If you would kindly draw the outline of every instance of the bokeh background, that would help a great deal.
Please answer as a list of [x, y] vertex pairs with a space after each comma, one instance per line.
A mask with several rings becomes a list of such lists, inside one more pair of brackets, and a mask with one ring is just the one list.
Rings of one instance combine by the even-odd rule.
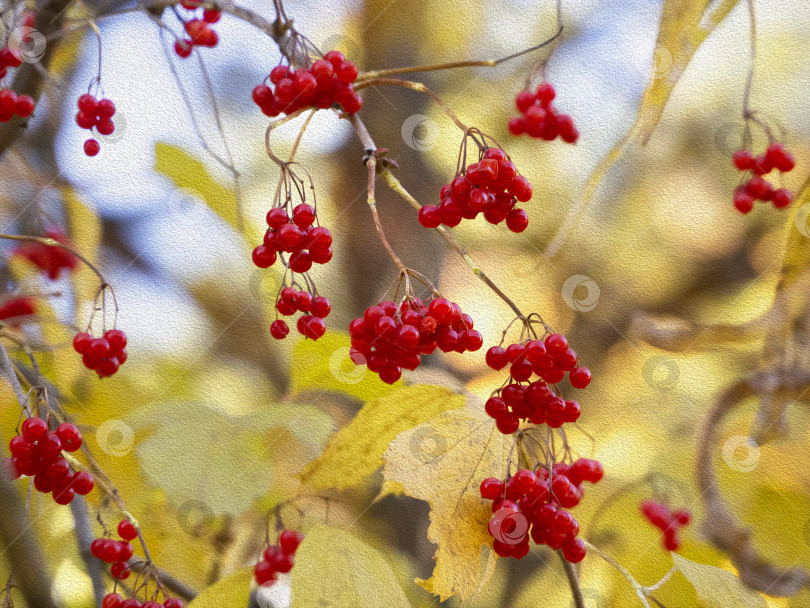
[[[313, 271], [319, 290], [333, 301], [328, 334], [321, 344], [271, 340], [268, 330], [280, 274], [251, 266], [250, 243], [223, 218], [239, 199], [250, 232], [259, 233], [279, 175], [264, 149], [265, 118], [250, 100], [250, 92], [280, 60], [276, 46], [253, 28], [226, 16], [216, 27], [222, 43], [188, 60], [177, 59], [146, 14], [134, 12], [100, 21], [103, 93], [117, 103], [116, 130], [93, 159], [80, 150], [86, 133], [74, 125], [75, 101], [97, 73], [97, 38], [85, 28], [64, 37], [34, 121], [0, 163], [0, 224], [6, 233], [41, 234], [44, 223], [60, 224], [113, 284], [121, 308], [117, 323], [129, 335], [129, 361], [114, 378], [100, 381], [83, 369], [68, 343], [75, 328], [86, 323], [94, 278], [85, 271], [54, 283], [42, 281], [25, 262], [11, 258], [12, 244], [0, 244], [6, 293], [46, 294], [37, 322], [24, 328], [45, 372], [140, 523], [159, 565], [199, 589], [253, 562], [263, 542], [266, 512], [297, 491], [294, 475], [380, 386], [358, 375], [339, 353], [349, 321], [382, 297], [397, 275], [378, 239], [366, 207], [362, 148], [346, 123], [327, 111], [315, 115], [297, 157], [314, 177], [321, 221], [335, 233], [334, 261]], [[610, 172], [558, 255], [542, 255], [599, 160], [631, 126], [651, 68], [665, 78], [672, 66], [669, 50], [655, 46], [661, 2], [640, 0], [616, 2], [587, 1], [564, 3], [565, 33], [545, 68], [561, 110], [573, 116], [583, 136], [576, 146], [512, 137], [506, 132], [515, 94], [544, 50], [497, 66], [413, 75], [439, 93], [462, 119], [499, 139], [534, 187], [529, 228], [519, 236], [479, 220], [453, 229], [458, 239], [524, 311], [536, 311], [566, 336], [596, 377], [582, 398], [582, 430], [571, 438], [578, 452], [602, 460], [607, 475], [575, 511], [584, 531], [644, 583], [654, 582], [672, 566], [654, 530], [638, 514], [637, 501], [654, 493], [692, 511], [698, 521], [686, 530], [683, 556], [730, 569], [731, 565], [700, 536], [701, 506], [693, 472], [697, 431], [718, 392], [760, 364], [757, 337], [729, 348], [700, 340], [676, 353], [653, 348], [634, 327], [640, 315], [665, 315], [703, 324], [738, 324], [755, 319], [770, 307], [781, 264], [780, 249], [789, 213], [763, 207], [744, 217], [733, 210], [730, 196], [738, 178], [729, 160], [742, 139], [742, 97], [748, 66], [748, 14], [742, 2], [703, 44], [685, 71], [648, 145], [633, 146]], [[364, 1], [288, 3], [297, 28], [323, 50], [340, 48], [364, 70], [467, 59], [498, 58], [537, 43], [555, 32], [554, 2]], [[777, 564], [810, 566], [810, 456], [806, 412], [791, 408], [788, 434], [760, 447], [746, 442], [757, 405], [753, 401], [725, 422], [715, 463], [723, 492], [739, 518], [753, 528], [756, 547]], [[809, 167], [810, 7], [803, 1], [756, 0], [760, 44], [751, 102], [799, 161], [783, 185], [797, 191]], [[361, 114], [379, 147], [389, 148], [400, 180], [422, 203], [437, 203], [439, 189], [453, 177], [461, 133], [429, 98], [398, 88], [369, 88]], [[411, 581], [431, 574], [433, 547], [426, 539], [427, 505], [391, 495], [375, 503], [380, 475], [354, 489], [307, 502], [307, 516], [328, 518], [384, 552], [414, 607], [439, 604]], [[512, 313], [433, 232], [420, 228], [413, 210], [380, 182], [377, 205], [393, 247], [407, 265], [436, 280], [442, 292], [472, 315], [488, 346], [497, 342]], [[523, 561], [503, 560], [475, 606], [569, 606], [571, 596], [558, 563], [537, 547]], [[37, 498], [34, 526], [45, 544], [59, 606], [90, 606], [91, 586], [74, 545], [71, 512]], [[484, 397], [502, 381], [476, 355], [436, 354], [406, 381], [442, 384]], [[635, 605], [633, 590], [600, 559], [587, 557], [581, 576], [588, 608]], [[678, 575], [655, 595], [668, 606], [697, 606], [694, 590]], [[11, 395], [3, 386], [2, 437], [7, 443], [19, 413]], [[287, 154], [301, 119], [273, 132], [273, 148]], [[810, 592], [788, 599], [768, 598], [772, 608], [810, 606]], [[272, 3], [250, 2], [248, 7], [272, 20]], [[81, 21], [94, 4], [71, 7], [70, 19]], [[284, 523], [305, 521], [291, 508]], [[165, 22], [178, 33], [178, 22], [167, 12]], [[0, 553], [0, 576], [9, 569]]]

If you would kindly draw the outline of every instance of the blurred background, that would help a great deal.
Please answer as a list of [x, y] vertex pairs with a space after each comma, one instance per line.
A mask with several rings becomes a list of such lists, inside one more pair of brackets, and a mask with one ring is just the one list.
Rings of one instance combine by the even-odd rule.
[[[253, 246], [226, 221], [238, 198], [251, 234], [260, 234], [280, 172], [264, 152], [266, 120], [249, 96], [281, 58], [273, 43], [249, 25], [225, 16], [216, 27], [221, 44], [182, 61], [143, 12], [101, 20], [102, 91], [117, 104], [116, 129], [93, 159], [81, 152], [86, 133], [74, 125], [75, 102], [98, 72], [98, 40], [90, 30], [78, 29], [61, 40], [34, 120], [0, 162], [0, 224], [3, 232], [40, 235], [48, 225], [61, 226], [113, 284], [120, 307], [117, 324], [129, 335], [129, 360], [115, 377], [101, 382], [82, 367], [69, 345], [73, 333], [87, 322], [95, 279], [86, 269], [55, 282], [45, 280], [1, 243], [5, 294], [59, 294], [41, 302], [38, 318], [21, 330], [38, 349], [40, 364], [140, 523], [158, 565], [199, 589], [252, 562], [263, 544], [266, 512], [298, 491], [295, 474], [382, 384], [357, 376], [341, 354], [349, 321], [380, 299], [396, 280], [396, 269], [381, 246], [366, 205], [362, 148], [348, 125], [331, 112], [317, 112], [301, 143], [298, 159], [314, 177], [321, 222], [335, 234], [334, 260], [310, 273], [333, 306], [324, 342], [273, 341], [268, 332], [280, 273], [255, 269], [248, 255]], [[648, 145], [631, 148], [610, 172], [557, 256], [542, 256], [595, 165], [632, 124], [651, 69], [666, 78], [673, 63], [667, 50], [654, 46], [662, 3], [650, 0], [611, 2], [564, 2], [564, 34], [545, 68], [561, 111], [572, 115], [582, 134], [577, 146], [509, 136], [506, 125], [526, 75], [545, 50], [497, 66], [413, 75], [442, 96], [460, 118], [497, 138], [534, 186], [529, 228], [520, 235], [482, 221], [466, 222], [452, 231], [491, 277], [525, 311], [537, 311], [569, 340], [596, 378], [581, 398], [583, 430], [570, 439], [579, 452], [602, 460], [607, 475], [575, 512], [588, 537], [612, 554], [643, 583], [653, 583], [671, 567], [655, 530], [640, 518], [637, 502], [655, 493], [702, 518], [693, 465], [697, 430], [717, 393], [758, 365], [761, 342], [755, 339], [727, 348], [699, 342], [675, 353], [656, 349], [633, 331], [638, 315], [667, 315], [702, 324], [737, 324], [756, 319], [770, 307], [781, 263], [780, 249], [789, 212], [763, 207], [744, 217], [731, 206], [738, 175], [729, 159], [743, 139], [742, 98], [748, 66], [748, 13], [741, 2], [699, 49], [680, 81]], [[296, 27], [323, 51], [339, 48], [363, 70], [505, 56], [552, 36], [556, 22], [554, 2], [366, 1], [287, 3]], [[790, 410], [790, 434], [760, 447], [733, 444], [715, 463], [724, 494], [740, 520], [753, 527], [756, 548], [777, 564], [810, 566], [810, 476], [803, 464], [810, 455], [805, 411]], [[801, 1], [757, 0], [759, 51], [751, 103], [798, 160], [782, 185], [797, 192], [809, 169], [810, 5]], [[361, 115], [375, 140], [399, 165], [396, 175], [422, 204], [437, 203], [439, 190], [454, 174], [461, 133], [430, 99], [402, 88], [366, 88]], [[428, 506], [411, 498], [391, 496], [372, 504], [382, 482], [380, 474], [354, 489], [310, 501], [307, 517], [327, 510], [330, 524], [346, 527], [386, 555], [413, 606], [439, 605], [411, 579], [430, 576], [434, 547], [426, 540]], [[433, 232], [420, 228], [414, 211], [380, 182], [377, 204], [391, 243], [406, 264], [435, 280], [441, 292], [473, 316], [487, 348], [498, 340], [512, 313]], [[526, 560], [499, 560], [495, 575], [473, 606], [570, 606], [570, 594], [558, 563], [536, 546]], [[58, 606], [91, 606], [92, 586], [74, 546], [71, 512], [42, 499], [34, 500], [35, 528], [46, 544]], [[434, 354], [407, 381], [462, 387], [483, 398], [503, 380], [487, 369], [481, 355]], [[636, 605], [631, 587], [598, 558], [585, 558], [581, 578], [588, 608]], [[684, 532], [684, 557], [729, 568], [728, 559], [707, 544], [694, 524]], [[727, 420], [719, 435], [724, 442], [747, 436], [757, 406], [753, 401]], [[668, 606], [696, 606], [694, 590], [679, 575], [656, 596]], [[303, 120], [298, 119], [272, 133], [274, 151], [286, 155]], [[4, 446], [19, 413], [4, 386], [2, 420]], [[768, 607], [810, 607], [810, 592], [787, 599], [768, 598]], [[72, 6], [68, 21], [80, 22], [95, 5]], [[244, 4], [272, 21], [272, 4]], [[331, 362], [316, 379], [315, 355]], [[164, 21], [179, 34], [179, 22], [167, 11]], [[303, 521], [293, 508], [284, 523]], [[0, 553], [0, 576], [9, 569]]]

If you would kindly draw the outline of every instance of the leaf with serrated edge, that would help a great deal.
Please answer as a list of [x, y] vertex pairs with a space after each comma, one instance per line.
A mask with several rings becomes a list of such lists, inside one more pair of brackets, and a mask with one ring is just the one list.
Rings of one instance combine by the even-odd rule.
[[363, 542], [349, 531], [318, 524], [305, 530], [305, 537], [295, 555], [295, 566], [291, 571], [293, 608], [412, 608], [384, 553]]
[[435, 554], [436, 564], [431, 579], [416, 581], [424, 588], [444, 600], [453, 595], [458, 595], [462, 601], [471, 597], [480, 586], [479, 567], [482, 547], [492, 547], [492, 539], [488, 532], [488, 522], [491, 516], [490, 506], [480, 498], [478, 486], [483, 479], [492, 476], [501, 477], [505, 475], [507, 458], [513, 443], [513, 437], [500, 434], [479, 403], [470, 403], [464, 409], [448, 411], [412, 429], [399, 434], [384, 455], [385, 490], [396, 489], [409, 496], [427, 501], [430, 506], [430, 524], [427, 538], [438, 547]]
[[358, 483], [376, 471], [382, 464], [382, 457], [390, 442], [400, 433], [416, 426], [445, 411], [464, 407], [465, 397], [443, 387], [428, 385], [415, 385], [403, 387], [365, 404], [350, 423], [333, 436], [321, 456], [309, 464], [301, 473], [302, 482], [316, 490], [328, 488], [344, 489]]
[[767, 603], [762, 596], [744, 586], [740, 579], [732, 573], [718, 567], [697, 563], [687, 559], [675, 553], [672, 553], [674, 565], [696, 589], [699, 600], [705, 608], [767, 608]]

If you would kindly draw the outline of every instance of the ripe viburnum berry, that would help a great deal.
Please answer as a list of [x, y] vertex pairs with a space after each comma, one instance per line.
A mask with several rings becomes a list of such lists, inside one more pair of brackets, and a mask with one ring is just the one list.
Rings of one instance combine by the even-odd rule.
[[501, 148], [488, 148], [482, 151], [479, 161], [469, 165], [454, 177], [451, 183], [446, 185], [440, 191], [440, 205], [425, 205], [419, 210], [418, 219], [421, 225], [427, 228], [435, 228], [442, 224], [452, 227], [456, 226], [464, 219], [475, 219], [479, 214], [483, 214], [486, 220], [493, 224], [498, 224], [506, 220], [507, 227], [514, 232], [522, 232], [528, 226], [528, 217], [525, 211], [515, 207], [516, 203], [530, 201], [532, 194], [532, 187], [526, 178], [518, 174], [515, 165]]
[[265, 549], [261, 560], [254, 566], [254, 578], [259, 585], [269, 586], [273, 584], [277, 578], [278, 573], [288, 573], [294, 565], [294, 555], [300, 543], [305, 537], [301, 534], [292, 530], [285, 530], [280, 533], [277, 545], [269, 546]]
[[546, 467], [536, 471], [521, 469], [504, 481], [490, 477], [482, 481], [480, 491], [482, 498], [492, 501], [493, 514], [487, 528], [493, 539], [493, 550], [501, 557], [513, 557], [520, 559], [528, 553], [529, 538], [539, 545], [546, 545], [555, 550], [561, 549], [565, 559], [571, 562], [580, 562], [585, 556], [585, 543], [578, 537], [580, 525], [567, 509], [575, 507], [583, 497], [582, 482], [597, 483], [602, 477], [602, 466], [596, 460], [580, 459], [571, 464], [555, 463], [550, 474]]
[[[112, 118], [117, 110], [111, 99], [102, 98], [98, 99], [92, 95], [87, 93], [80, 96], [77, 102], [78, 110], [75, 119], [77, 125], [81, 128], [89, 130], [95, 129], [100, 135], [107, 136], [114, 132], [115, 126]], [[84, 142], [84, 148], [85, 154], [91, 157], [97, 155], [100, 149], [99, 143], [96, 139], [90, 138]]]
[[446, 353], [453, 351], [460, 353], [479, 350], [483, 340], [469, 315], [463, 314], [459, 306], [444, 298], [435, 298], [426, 303], [416, 297], [407, 297], [398, 306], [392, 301], [383, 301], [366, 309], [363, 316], [352, 321], [349, 327], [351, 342], [350, 358], [357, 365], [365, 365], [385, 382], [391, 384], [400, 379], [403, 369], [415, 370], [421, 362], [422, 355], [433, 353], [436, 348]]
[[74, 350], [82, 356], [82, 361], [85, 367], [96, 372], [100, 379], [114, 375], [127, 359], [127, 338], [123, 331], [116, 329], [106, 330], [102, 338], [94, 338], [88, 332], [79, 332], [73, 339]]
[[783, 188], [776, 189], [762, 177], [775, 169], [782, 173], [790, 172], [795, 167], [795, 161], [793, 156], [781, 142], [771, 142], [765, 152], [755, 157], [750, 150], [743, 149], [738, 150], [733, 154], [732, 161], [736, 169], [743, 172], [750, 172], [747, 180], [742, 183], [734, 190], [733, 203], [736, 209], [745, 215], [752, 210], [755, 201], [771, 201], [776, 208], [784, 208], [792, 202], [793, 196], [791, 192]]
[[[61, 247], [34, 242], [24, 242], [15, 249], [14, 254], [26, 259], [40, 268], [52, 280], [58, 279], [63, 268], [71, 271], [78, 266], [78, 259], [69, 251]], [[50, 229], [45, 232], [44, 236], [60, 243], [70, 246], [71, 242], [60, 229]]]
[[34, 487], [40, 492], [51, 493], [55, 503], [62, 505], [69, 504], [76, 495], [87, 495], [94, 487], [94, 480], [91, 474], [85, 471], [73, 472], [68, 461], [61, 456], [62, 452], [75, 452], [82, 446], [82, 437], [77, 427], [70, 423], [62, 423], [54, 430], [49, 430], [47, 422], [40, 417], [29, 417], [21, 424], [21, 434], [12, 438], [9, 443], [9, 451], [11, 455], [7, 468], [13, 477], [28, 476], [34, 478]]
[[652, 500], [644, 500], [639, 505], [641, 513], [652, 525], [658, 528], [662, 531], [662, 545], [665, 550], [670, 551], [677, 551], [680, 547], [681, 543], [680, 538], [678, 533], [680, 528], [689, 524], [691, 520], [691, 515], [688, 511], [683, 509], [677, 510], [672, 510], [666, 504]]
[[337, 103], [346, 114], [354, 114], [362, 108], [362, 98], [354, 91], [353, 84], [358, 75], [358, 69], [355, 63], [348, 60], [338, 51], [333, 50], [326, 53], [323, 58], [296, 69], [282, 65], [275, 66], [265, 82], [253, 88], [252, 99], [265, 115], [273, 117], [283, 114], [290, 114], [302, 108], [311, 107], [326, 109]]
[[579, 137], [579, 132], [570, 116], [558, 113], [552, 104], [556, 94], [554, 86], [547, 82], [539, 84], [534, 94], [528, 90], [524, 90], [518, 93], [515, 100], [516, 106], [521, 115], [510, 119], [508, 126], [511, 134], [516, 135], [527, 134], [531, 137], [550, 141], [558, 137], [568, 143], [576, 143]]
[[533, 339], [517, 344], [512, 344], [506, 349], [500, 346], [491, 347], [486, 356], [487, 365], [492, 369], [498, 371], [509, 365], [509, 380], [506, 385], [492, 393], [485, 405], [486, 412], [494, 419], [499, 430], [505, 434], [515, 433], [522, 419], [534, 424], [546, 424], [550, 427], [557, 428], [568, 422], [575, 422], [581, 413], [578, 402], [561, 398], [555, 385], [562, 381], [566, 373], [573, 388], [581, 389], [587, 386], [591, 378], [590, 371], [586, 368], [578, 366], [578, 356], [569, 346], [565, 337], [559, 334], [550, 334], [545, 340]]

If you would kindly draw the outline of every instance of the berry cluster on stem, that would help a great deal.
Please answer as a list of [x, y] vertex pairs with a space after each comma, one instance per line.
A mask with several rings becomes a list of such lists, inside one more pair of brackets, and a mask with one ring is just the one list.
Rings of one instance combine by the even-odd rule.
[[288, 573], [294, 565], [294, 555], [300, 543], [305, 536], [293, 530], [283, 530], [279, 535], [277, 545], [268, 546], [264, 552], [261, 560], [254, 566], [254, 577], [258, 585], [269, 586], [275, 583], [279, 573]]
[[733, 200], [735, 208], [743, 214], [747, 214], [752, 210], [755, 201], [771, 201], [776, 208], [785, 208], [791, 203], [793, 196], [789, 190], [782, 188], [775, 189], [771, 183], [762, 177], [775, 169], [781, 173], [790, 172], [796, 164], [793, 156], [781, 142], [771, 142], [765, 152], [756, 156], [748, 149], [737, 150], [733, 155], [733, 163], [736, 169], [747, 174], [747, 178], [735, 189]]
[[323, 58], [310, 63], [307, 54], [307, 65], [297, 68], [281, 64], [273, 68], [264, 83], [257, 85], [252, 92], [252, 99], [265, 115], [273, 117], [283, 114], [291, 114], [300, 109], [310, 107], [321, 109], [331, 108], [336, 103], [346, 114], [354, 114], [362, 108], [362, 98], [354, 91], [353, 84], [358, 75], [358, 69], [355, 63], [346, 59], [340, 51], [333, 50], [326, 53]]
[[658, 528], [662, 531], [662, 545], [665, 550], [670, 551], [676, 551], [680, 548], [681, 544], [680, 538], [678, 533], [680, 528], [689, 524], [691, 520], [691, 515], [687, 509], [672, 510], [667, 504], [653, 500], [645, 500], [640, 503], [639, 507], [642, 514], [652, 525]]
[[581, 561], [587, 552], [584, 542], [578, 538], [579, 524], [568, 510], [578, 505], [583, 495], [582, 482], [597, 483], [603, 478], [603, 468], [598, 461], [580, 458], [569, 465], [557, 462], [551, 469], [541, 467], [536, 470], [520, 469], [512, 476], [503, 481], [496, 478], [487, 478], [479, 485], [482, 498], [492, 501], [492, 515], [487, 529], [493, 537], [493, 548], [500, 557], [514, 557], [521, 560], [528, 552], [530, 539], [538, 545], [546, 545], [555, 550], [561, 549], [564, 559], [574, 563]]
[[[190, 56], [194, 47], [199, 46], [213, 48], [219, 43], [218, 33], [209, 26], [218, 22], [221, 17], [221, 12], [212, 6], [204, 6], [204, 2], [197, 0], [181, 0], [180, 5], [189, 13], [181, 18], [187, 38], [177, 38], [174, 44], [175, 53], [182, 58], [186, 58]], [[198, 9], [203, 9], [200, 15]]]
[[386, 300], [367, 308], [362, 317], [353, 320], [349, 327], [351, 342], [350, 358], [357, 365], [365, 365], [385, 382], [391, 384], [400, 379], [403, 369], [414, 370], [420, 365], [423, 356], [434, 352], [437, 348], [443, 352], [456, 352], [477, 351], [483, 344], [481, 333], [474, 329], [474, 322], [470, 316], [462, 312], [460, 306], [442, 297], [435, 297], [426, 301], [408, 294], [398, 305], [394, 301]]
[[10, 458], [7, 462], [7, 469], [13, 479], [23, 476], [33, 477], [35, 489], [43, 493], [52, 493], [53, 501], [61, 505], [69, 504], [76, 495], [87, 495], [95, 486], [94, 477], [87, 471], [74, 472], [68, 460], [62, 456], [62, 452], [76, 452], [82, 446], [82, 436], [76, 426], [66, 422], [61, 424], [54, 430], [50, 430], [45, 419], [33, 416], [25, 419], [21, 426], [21, 433], [12, 438], [9, 443]]
[[528, 90], [523, 90], [518, 93], [515, 100], [516, 106], [521, 115], [510, 119], [508, 126], [510, 133], [517, 136], [525, 133], [531, 137], [551, 141], [558, 137], [567, 143], [575, 144], [579, 137], [579, 132], [570, 116], [565, 114], [558, 113], [552, 103], [557, 94], [552, 84], [544, 82], [539, 85], [534, 93]]
[[[116, 111], [115, 102], [106, 98], [97, 98], [89, 92], [79, 97], [77, 103], [78, 111], [75, 118], [76, 123], [80, 128], [90, 130], [95, 129], [101, 135], [105, 136], [110, 135], [114, 132], [115, 126], [112, 118]], [[100, 144], [96, 139], [90, 138], [84, 142], [84, 151], [87, 156], [96, 156], [100, 150]]]
[[466, 147], [467, 137], [466, 133], [460, 155], [460, 167], [454, 179], [440, 190], [440, 205], [425, 205], [419, 210], [418, 219], [421, 225], [427, 228], [435, 228], [441, 225], [455, 227], [464, 219], [474, 219], [481, 213], [490, 224], [499, 224], [505, 220], [508, 228], [514, 232], [522, 232], [528, 226], [528, 216], [524, 210], [516, 207], [516, 202], [528, 202], [532, 196], [532, 186], [526, 178], [519, 174], [514, 164], [502, 148], [479, 145], [479, 161], [466, 166]]
[[131, 541], [137, 538], [137, 530], [127, 518], [119, 522], [117, 529], [118, 535], [123, 540], [116, 540], [109, 538], [97, 538], [91, 544], [91, 554], [96, 558], [111, 564], [111, 576], [117, 580], [126, 580], [130, 574], [130, 568], [126, 562], [133, 556], [133, 549]]
[[86, 368], [95, 371], [101, 379], [115, 374], [127, 359], [127, 337], [123, 331], [118, 329], [111, 329], [104, 332], [103, 337], [95, 338], [88, 332], [80, 332], [73, 338], [73, 346], [75, 351], [82, 355], [82, 361]]

